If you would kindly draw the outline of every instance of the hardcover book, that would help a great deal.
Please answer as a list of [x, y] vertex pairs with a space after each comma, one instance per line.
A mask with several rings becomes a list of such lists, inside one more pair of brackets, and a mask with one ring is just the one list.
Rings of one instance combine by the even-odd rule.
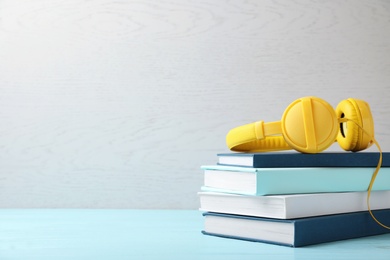
[[[367, 210], [367, 192], [326, 193], [303, 194], [287, 195], [259, 196], [249, 196], [223, 193], [207, 192], [199, 192], [198, 195], [200, 199], [200, 210], [214, 212], [231, 214], [255, 216], [268, 218], [287, 219], [300, 218], [304, 217], [326, 215], [354, 212]], [[370, 199], [370, 207], [372, 210], [390, 208], [390, 191], [372, 191]]]
[[[389, 233], [390, 230], [382, 227], [375, 222], [367, 211], [359, 212], [294, 219], [290, 220], [281, 220], [269, 218], [264, 218], [226, 214], [214, 213], [208, 212], [204, 213], [204, 227], [203, 234], [221, 237], [276, 244], [295, 247], [299, 247], [322, 243], [362, 237]], [[390, 225], [390, 209], [372, 211], [380, 221], [386, 225]]]
[[[325, 152], [314, 154], [307, 154], [295, 152], [280, 152], [258, 153], [239, 153], [221, 153], [217, 155], [218, 159], [218, 164], [222, 165], [243, 166], [258, 168], [303, 167], [376, 167], [379, 160], [379, 153], [369, 152]], [[390, 167], [390, 152], [382, 152], [382, 167]]]
[[[300, 168], [257, 168], [214, 165], [201, 167], [204, 171], [204, 184], [201, 190], [251, 195], [265, 195], [286, 194], [309, 193], [342, 192], [367, 191], [372, 175], [375, 170], [375, 167], [318, 167], [314, 168], [310, 167]], [[390, 167], [382, 167], [378, 174], [372, 190], [390, 190]]]

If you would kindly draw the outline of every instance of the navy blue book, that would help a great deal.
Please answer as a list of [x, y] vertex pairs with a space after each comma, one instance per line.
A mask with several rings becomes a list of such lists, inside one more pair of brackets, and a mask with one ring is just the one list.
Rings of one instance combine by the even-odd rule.
[[[373, 220], [368, 211], [330, 215], [286, 220], [246, 216], [207, 212], [203, 213], [205, 219], [203, 234], [208, 235], [236, 239], [295, 247], [299, 247], [322, 243], [383, 234], [390, 233], [390, 230], [382, 227]], [[390, 209], [372, 211], [377, 219], [387, 226], [390, 226]]]
[[[314, 154], [306, 154], [293, 151], [294, 152], [280, 152], [258, 153], [223, 153], [217, 154], [218, 158], [218, 164], [222, 165], [239, 166], [243, 166], [257, 168], [271, 168], [294, 167], [376, 167], [379, 160], [379, 153], [373, 152], [325, 152]], [[383, 152], [382, 167], [390, 167], [390, 152]]]

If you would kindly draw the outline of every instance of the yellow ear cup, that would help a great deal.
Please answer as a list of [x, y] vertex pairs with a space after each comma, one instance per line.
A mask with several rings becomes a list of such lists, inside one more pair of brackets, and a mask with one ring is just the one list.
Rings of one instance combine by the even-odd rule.
[[335, 141], [338, 131], [338, 123], [336, 113], [330, 104], [320, 98], [314, 97], [305, 97], [297, 100], [290, 104], [282, 116], [281, 125], [284, 138], [291, 147], [303, 153], [317, 153], [326, 149]]
[[[372, 139], [374, 136], [374, 125], [372, 116], [371, 111], [369, 105], [365, 101], [356, 99], [349, 98], [349, 99], [341, 101], [338, 105], [336, 109], [336, 114], [339, 119], [345, 118], [348, 122], [341, 122], [339, 127], [340, 129], [337, 138], [340, 147], [347, 151], [354, 151], [354, 152], [366, 149], [367, 148], [372, 145]], [[360, 128], [364, 128], [365, 132]]]

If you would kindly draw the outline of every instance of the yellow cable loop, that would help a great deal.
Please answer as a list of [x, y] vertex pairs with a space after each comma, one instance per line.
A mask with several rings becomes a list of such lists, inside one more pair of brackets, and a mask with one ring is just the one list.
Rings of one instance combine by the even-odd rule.
[[369, 134], [365, 129], [356, 122], [350, 119], [345, 118], [341, 118], [340, 117], [339, 122], [346, 122], [350, 121], [357, 125], [365, 134], [369, 135], [374, 143], [377, 147], [379, 151], [379, 160], [375, 170], [373, 173], [367, 192], [367, 207], [370, 214], [374, 221], [378, 224], [384, 228], [389, 229], [390, 229], [390, 227], [385, 225], [378, 220], [376, 218], [372, 212], [370, 206], [370, 197], [373, 186], [378, 173], [381, 167], [382, 163], [382, 152], [381, 148], [379, 144], [374, 137]]
[[[381, 226], [387, 229], [390, 229], [390, 227], [387, 226], [382, 223], [376, 219], [370, 208], [370, 199], [371, 191], [378, 173], [382, 164], [382, 151], [378, 143], [374, 137], [373, 140], [373, 141], [378, 148], [380, 152], [380, 155], [378, 164], [371, 178], [371, 179], [367, 193], [367, 204], [368, 210], [372, 218]], [[365, 133], [367, 133], [366, 130]]]

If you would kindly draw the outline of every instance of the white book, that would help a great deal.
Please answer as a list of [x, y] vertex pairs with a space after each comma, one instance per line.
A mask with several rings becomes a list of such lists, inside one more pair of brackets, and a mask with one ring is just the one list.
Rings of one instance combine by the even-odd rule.
[[[315, 216], [336, 214], [363, 211], [367, 211], [367, 192], [322, 193], [306, 194], [281, 195], [259, 196], [243, 195], [215, 192], [202, 191], [198, 193], [200, 200], [200, 210], [212, 212], [242, 215], [280, 219], [289, 219]], [[373, 210], [390, 208], [390, 190], [384, 191], [371, 191], [370, 208]]]

